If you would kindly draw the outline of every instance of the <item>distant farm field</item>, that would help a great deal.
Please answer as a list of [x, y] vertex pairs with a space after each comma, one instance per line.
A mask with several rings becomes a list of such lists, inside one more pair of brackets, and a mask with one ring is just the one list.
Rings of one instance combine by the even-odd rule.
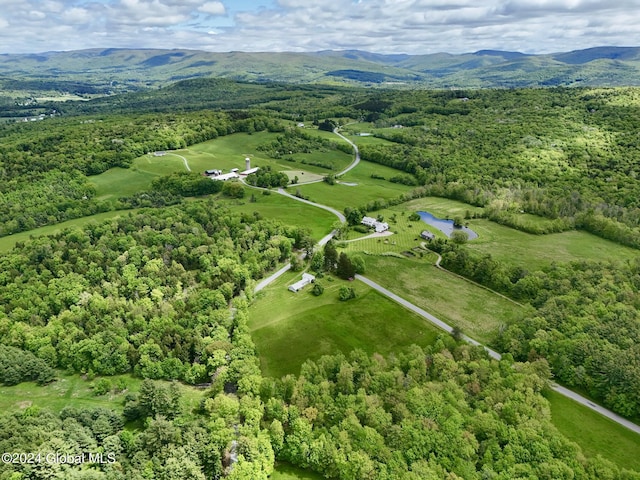
[[0, 253], [9, 251], [14, 247], [16, 243], [21, 242], [28, 241], [32, 236], [35, 237], [47, 235], [52, 235], [60, 232], [67, 228], [81, 228], [88, 224], [93, 222], [100, 223], [107, 220], [137, 212], [137, 209], [125, 210], [110, 211], [66, 221], [58, 224], [46, 226], [0, 238]]
[[[318, 297], [312, 295], [309, 287], [297, 293], [287, 291], [287, 286], [299, 279], [300, 273], [288, 272], [264, 290], [249, 310], [249, 326], [258, 351], [264, 375], [278, 377], [290, 373], [298, 373], [301, 365], [308, 359], [316, 359], [323, 355], [360, 349], [368, 353], [390, 354], [399, 348], [413, 344], [425, 346], [434, 342], [440, 332], [420, 317], [408, 311], [359, 282], [331, 281], [326, 277], [319, 280], [326, 290]], [[357, 298], [344, 302], [338, 300], [338, 289], [346, 284], [354, 288], [357, 294]]]
[[360, 207], [373, 200], [395, 198], [406, 192], [410, 191], [412, 187], [371, 177], [372, 173], [387, 179], [399, 174], [397, 170], [367, 162], [361, 161], [358, 165], [340, 178], [339, 183], [332, 185], [321, 183], [298, 186], [300, 192], [315, 202], [328, 205], [341, 211], [346, 207]]
[[[640, 252], [636, 250], [582, 231], [571, 231], [542, 235], [534, 235], [505, 226], [486, 219], [472, 218], [464, 222], [478, 234], [478, 238], [466, 243], [469, 249], [490, 255], [496, 259], [514, 265], [518, 265], [532, 271], [554, 262], [565, 262], [585, 260], [603, 261], [608, 260], [626, 260], [636, 258]], [[434, 197], [420, 198], [380, 212], [387, 220], [394, 212], [399, 219], [400, 215], [418, 211], [427, 211], [441, 218], [451, 218], [479, 213], [483, 209], [457, 201]], [[413, 222], [414, 227], [418, 225], [429, 230], [437, 235], [441, 235], [437, 230], [422, 222]], [[549, 221], [540, 217], [529, 216], [533, 220], [541, 222]]]
[[[252, 214], [257, 211], [262, 217], [277, 220], [287, 225], [304, 227], [310, 229], [312, 238], [319, 240], [331, 231], [333, 224], [338, 220], [333, 214], [325, 210], [297, 201], [274, 192], [268, 195], [264, 195], [261, 190], [248, 188], [247, 187], [245, 197], [242, 201], [220, 199], [221, 203], [234, 211]], [[251, 201], [251, 195], [256, 200]]]
[[[96, 176], [89, 177], [90, 181], [96, 186], [98, 198], [103, 200], [130, 195], [149, 189], [154, 179], [173, 172], [186, 171], [184, 156], [191, 171], [200, 173], [212, 169], [218, 169], [227, 172], [233, 168], [244, 170], [246, 165], [245, 160], [249, 158], [251, 167], [270, 166], [273, 170], [290, 172], [291, 181], [296, 175], [301, 183], [308, 179], [318, 180], [330, 173], [336, 173], [347, 167], [352, 162], [352, 155], [338, 150], [322, 151], [312, 151], [308, 153], [297, 153], [278, 159], [269, 158], [265, 153], [258, 150], [260, 145], [276, 138], [276, 133], [261, 132], [253, 134], [237, 133], [194, 145], [189, 148], [166, 152], [161, 157], [150, 153], [136, 158], [129, 169], [116, 167]], [[338, 142], [342, 141], [336, 135], [330, 134]], [[326, 165], [332, 168], [326, 168], [321, 165]]]
[[366, 269], [365, 276], [384, 286], [396, 294], [411, 302], [453, 326], [459, 326], [465, 334], [484, 343], [490, 343], [500, 325], [516, 321], [527, 312], [527, 308], [520, 306], [489, 291], [445, 271], [440, 270], [428, 262], [393, 257], [365, 256]]

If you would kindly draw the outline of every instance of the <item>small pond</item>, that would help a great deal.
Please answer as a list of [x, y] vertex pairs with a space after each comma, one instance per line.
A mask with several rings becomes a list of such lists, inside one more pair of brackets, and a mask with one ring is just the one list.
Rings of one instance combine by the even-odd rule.
[[477, 233], [467, 227], [454, 227], [454, 223], [453, 220], [447, 219], [441, 219], [436, 217], [429, 212], [421, 211], [416, 212], [420, 215], [422, 221], [436, 228], [442, 232], [448, 237], [450, 237], [454, 230], [459, 230], [467, 233], [469, 241], [478, 237]]

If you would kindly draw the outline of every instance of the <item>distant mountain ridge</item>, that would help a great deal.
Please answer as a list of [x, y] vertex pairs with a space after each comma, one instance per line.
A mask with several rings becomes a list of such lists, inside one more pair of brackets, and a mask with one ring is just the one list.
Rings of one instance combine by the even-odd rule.
[[481, 50], [473, 53], [457, 54], [440, 53], [423, 55], [383, 54], [354, 50], [301, 53], [237, 52], [218, 53], [183, 49], [126, 49], [112, 48], [30, 54], [0, 54], [0, 86], [3, 90], [48, 89], [61, 90], [78, 88], [82, 90], [109, 93], [113, 91], [142, 89], [162, 86], [183, 79], [202, 77], [219, 77], [253, 82], [321, 83], [381, 86], [420, 86], [432, 88], [496, 88], [562, 86], [607, 86], [640, 85], [640, 47], [603, 47], [541, 55], [495, 50]]

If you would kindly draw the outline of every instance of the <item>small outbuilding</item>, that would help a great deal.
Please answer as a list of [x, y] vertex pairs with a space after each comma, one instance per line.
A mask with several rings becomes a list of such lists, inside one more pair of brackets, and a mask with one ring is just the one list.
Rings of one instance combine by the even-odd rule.
[[314, 282], [315, 280], [315, 276], [307, 273], [303, 273], [302, 275], [302, 279], [288, 287], [288, 290], [293, 292], [296, 293], [307, 285]]
[[435, 239], [435, 235], [432, 233], [426, 230], [420, 233], [420, 237], [424, 239], [425, 240], [431, 241]]

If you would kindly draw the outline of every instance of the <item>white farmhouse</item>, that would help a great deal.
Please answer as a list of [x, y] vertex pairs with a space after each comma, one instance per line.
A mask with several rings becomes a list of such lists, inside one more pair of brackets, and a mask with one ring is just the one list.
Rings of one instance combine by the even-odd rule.
[[389, 229], [389, 225], [384, 222], [380, 222], [375, 218], [364, 216], [361, 223], [366, 226], [374, 228], [377, 233], [383, 232]]

